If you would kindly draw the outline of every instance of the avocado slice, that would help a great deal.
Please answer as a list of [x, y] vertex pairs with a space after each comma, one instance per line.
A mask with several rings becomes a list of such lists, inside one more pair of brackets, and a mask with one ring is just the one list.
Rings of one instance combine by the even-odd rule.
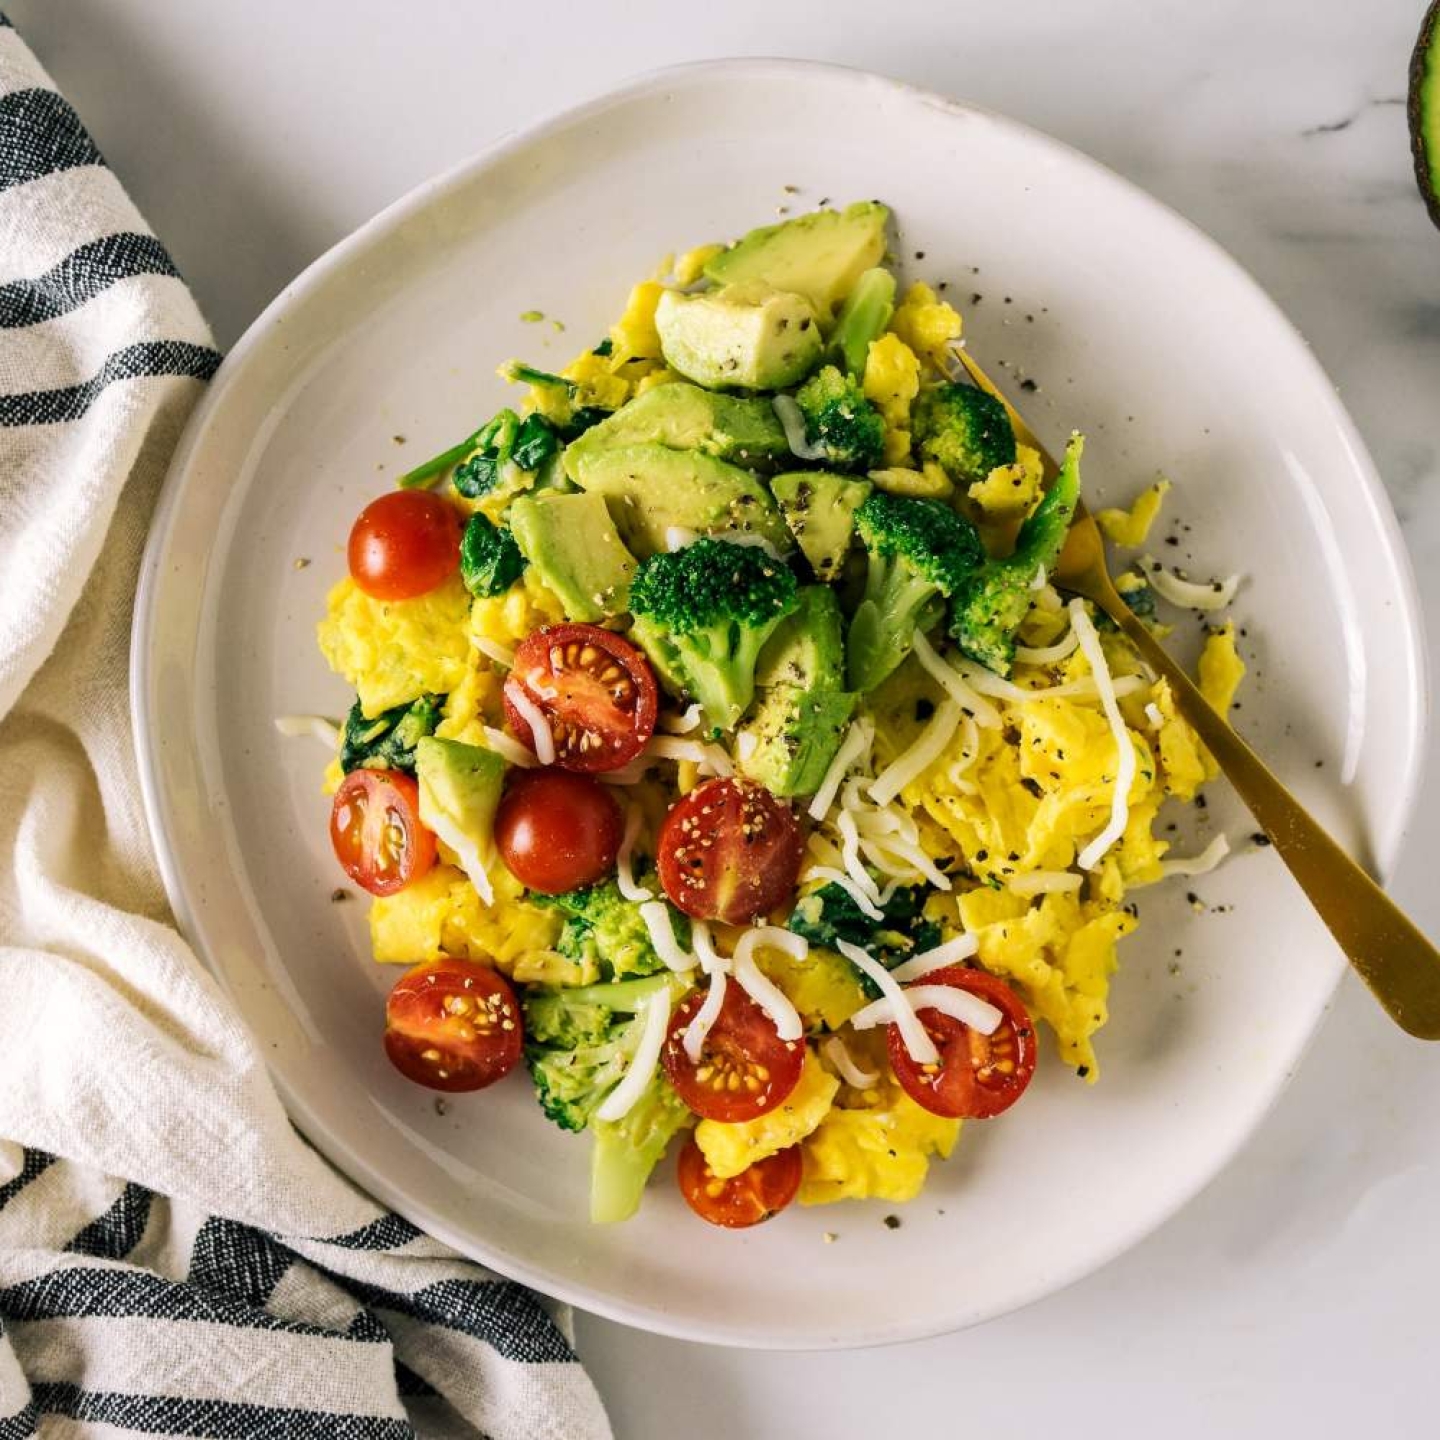
[[773, 469], [791, 456], [784, 430], [769, 400], [719, 394], [690, 383], [674, 382], [657, 386], [635, 397], [572, 443], [564, 451], [565, 472], [579, 483], [588, 465], [600, 451], [617, 446], [652, 443], [678, 450], [692, 450], [754, 469]]
[[[737, 765], [741, 772], [781, 797], [812, 794], [819, 786], [841, 742], [858, 697], [854, 694], [829, 690], [806, 690], [783, 683], [762, 692], [749, 720], [738, 730]], [[742, 737], [754, 736], [752, 744]]]
[[843, 211], [821, 210], [752, 231], [706, 264], [706, 277], [720, 284], [760, 280], [780, 290], [799, 293], [810, 300], [823, 324], [829, 325], [834, 313], [864, 271], [880, 264], [885, 250], [885, 230], [890, 211], [877, 200], [852, 204]]
[[502, 757], [490, 750], [456, 741], [428, 736], [416, 743], [416, 772], [421, 822], [452, 850], [483, 901], [491, 903], [494, 892], [487, 872], [494, 855], [493, 824], [501, 793], [506, 765]]
[[513, 500], [509, 512], [510, 529], [520, 549], [546, 585], [559, 597], [568, 618], [589, 623], [622, 614], [627, 610], [630, 583], [638, 564], [621, 540], [603, 495], [588, 492], [562, 493], [553, 491]]
[[811, 585], [798, 588], [796, 608], [782, 620], [760, 653], [756, 669], [756, 684], [765, 688], [783, 684], [802, 690], [840, 691], [844, 685], [844, 652], [842, 616], [836, 593], [828, 585]]
[[739, 532], [758, 535], [783, 552], [792, 548], [789, 531], [764, 486], [753, 473], [697, 451], [675, 450], [656, 443], [612, 447], [597, 453], [584, 467], [582, 483], [586, 492], [604, 496], [621, 538], [633, 555], [641, 560], [668, 548], [666, 531], [674, 527], [701, 533]]
[[790, 530], [821, 582], [831, 582], [839, 577], [850, 548], [856, 511], [873, 489], [871, 482], [842, 476], [829, 472], [817, 470], [790, 472], [775, 476], [770, 483], [771, 491]]
[[1408, 113], [1417, 182], [1433, 223], [1440, 227], [1440, 23], [1440, 0], [1435, 0], [1427, 11], [1411, 58], [1408, 99]]
[[776, 289], [756, 279], [693, 295], [669, 290], [661, 295], [654, 318], [668, 367], [705, 387], [774, 390], [796, 385], [819, 364], [824, 345], [815, 310], [805, 296]]

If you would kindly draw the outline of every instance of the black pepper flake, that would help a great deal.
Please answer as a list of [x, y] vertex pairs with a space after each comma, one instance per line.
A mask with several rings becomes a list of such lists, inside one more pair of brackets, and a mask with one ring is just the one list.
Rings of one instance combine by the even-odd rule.
[[1186, 900], [1192, 906], [1200, 905], [1203, 903], [1195, 892], [1187, 892]]
[[928, 698], [922, 697], [916, 700], [914, 713], [916, 722], [926, 722], [935, 714], [935, 706]]
[[1021, 782], [1022, 787], [1026, 790], [1036, 799], [1042, 799], [1044, 795], [1043, 790], [1038, 781], [1031, 777], [1022, 777]]
[[916, 250], [914, 253], [915, 260], [922, 261], [925, 259], [925, 252], [922, 250]]
[[1030, 378], [1026, 378], [1020, 382], [1020, 386], [1021, 390], [1033, 393], [1039, 389], [1037, 382]]
[[1268, 835], [1262, 832], [1256, 832], [1250, 837], [1252, 844], [1258, 847], [1263, 848], [1269, 847], [1272, 843]]
[[948, 281], [940, 281], [937, 287], [937, 291], [940, 293], [944, 293], [948, 288]]
[[1197, 794], [1194, 798], [1194, 807], [1202, 811], [1207, 809], [1208, 805], [1207, 797], [1203, 794]]
[[1076, 1073], [1079, 1078], [1086, 1078], [1089, 1073], [1089, 1067], [1086, 1065], [1082, 1065], [1077, 1067]]
[[331, 892], [330, 899], [331, 903], [339, 904], [349, 901], [352, 897], [350, 892], [343, 888], [338, 888]]
[[[901, 1227], [902, 1222], [899, 1216], [891, 1214], [884, 1217], [883, 1223], [886, 1228], [893, 1231]], [[917, 258], [923, 258], [923, 255], [917, 255]]]

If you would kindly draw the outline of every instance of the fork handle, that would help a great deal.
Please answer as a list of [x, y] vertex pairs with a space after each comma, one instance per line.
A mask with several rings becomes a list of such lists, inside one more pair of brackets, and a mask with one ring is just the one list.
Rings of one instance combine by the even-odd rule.
[[1357, 971], [1391, 1017], [1410, 1034], [1423, 1039], [1440, 1039], [1440, 953], [1364, 870], [1334, 840], [1295, 799], [1215, 709], [1118, 595], [1095, 598], [1135, 645], [1146, 661], [1168, 681], [1180, 711], [1204, 742]]

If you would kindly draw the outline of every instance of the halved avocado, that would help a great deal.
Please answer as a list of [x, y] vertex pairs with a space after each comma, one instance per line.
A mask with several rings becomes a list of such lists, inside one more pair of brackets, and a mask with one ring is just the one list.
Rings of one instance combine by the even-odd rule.
[[1440, 22], [1440, 0], [1434, 0], [1426, 14], [1411, 58], [1408, 99], [1408, 113], [1417, 182], [1433, 223], [1440, 227]]

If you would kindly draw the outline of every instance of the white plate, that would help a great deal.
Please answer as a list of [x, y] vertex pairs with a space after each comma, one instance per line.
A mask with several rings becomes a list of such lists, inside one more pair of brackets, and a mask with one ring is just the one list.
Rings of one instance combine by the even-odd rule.
[[[1324, 375], [1288, 323], [1231, 260], [1181, 219], [1081, 155], [1017, 124], [870, 75], [795, 62], [741, 61], [669, 70], [567, 114], [418, 189], [321, 259], [270, 306], [223, 365], [176, 456], [149, 550], [135, 626], [135, 716], [149, 812], [175, 911], [260, 1038], [296, 1123], [342, 1170], [428, 1230], [505, 1272], [601, 1314], [695, 1340], [772, 1347], [854, 1346], [933, 1334], [995, 1316], [1071, 1282], [1141, 1238], [1213, 1177], [1275, 1099], [1327, 1006], [1342, 960], [1271, 853], [1250, 851], [1194, 886], [1209, 913], [1193, 913], [1182, 882], [1138, 895], [1143, 927], [1123, 948], [1097, 1088], [1082, 1085], [1047, 1054], [1028, 1102], [1005, 1122], [974, 1125], [894, 1231], [880, 1203], [794, 1210], [755, 1233], [721, 1234], [691, 1219], [663, 1170], [633, 1223], [599, 1230], [585, 1222], [588, 1143], [551, 1128], [533, 1105], [523, 1073], [438, 1115], [432, 1096], [392, 1073], [379, 1046], [382, 997], [395, 974], [369, 962], [361, 904], [336, 905], [318, 746], [276, 738], [271, 717], [283, 712], [343, 713], [349, 696], [321, 663], [312, 638], [354, 514], [399, 471], [468, 432], [503, 400], [493, 367], [510, 354], [556, 363], [596, 337], [661, 256], [818, 203], [881, 196], [895, 208], [905, 271], [949, 281], [975, 351], [1002, 379], [1034, 376], [1040, 391], [1015, 393], [1051, 440], [1085, 427], [1088, 494], [1128, 499], [1160, 467], [1177, 482], [1172, 504], [1195, 572], [1246, 572], [1238, 613], [1257, 663], [1237, 721], [1347, 843], [1388, 868], [1415, 794], [1425, 695], [1416, 605], [1395, 523], [1362, 445]], [[1207, 814], [1238, 841], [1252, 828], [1223, 795]], [[565, 320], [565, 334], [517, 319], [532, 307]], [[1209, 832], [1187, 813], [1181, 833], [1197, 848]]]

